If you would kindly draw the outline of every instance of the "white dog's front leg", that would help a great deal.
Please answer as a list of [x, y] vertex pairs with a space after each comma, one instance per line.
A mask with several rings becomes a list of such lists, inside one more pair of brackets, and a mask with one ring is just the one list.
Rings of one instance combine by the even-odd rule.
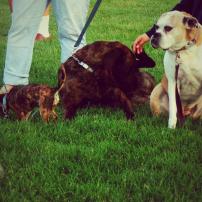
[[175, 74], [176, 70], [175, 63], [175, 54], [171, 53], [168, 52], [168, 50], [165, 54], [164, 61], [164, 65], [166, 76], [168, 80], [168, 88], [169, 106], [169, 116], [168, 127], [173, 129], [176, 128], [177, 120], [177, 114], [176, 97], [175, 91], [176, 89], [176, 85]]
[[172, 129], [176, 128], [177, 120], [177, 113], [176, 98], [175, 90], [176, 86], [176, 82], [175, 80], [169, 81], [168, 79], [168, 88], [169, 104], [169, 116], [168, 127], [170, 128], [174, 128]]

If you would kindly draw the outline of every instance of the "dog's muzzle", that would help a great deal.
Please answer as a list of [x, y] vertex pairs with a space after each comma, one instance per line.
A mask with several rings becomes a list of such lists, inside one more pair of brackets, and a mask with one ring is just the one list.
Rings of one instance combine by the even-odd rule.
[[151, 44], [153, 48], [159, 48], [159, 44], [161, 36], [161, 34], [157, 32], [151, 37]]

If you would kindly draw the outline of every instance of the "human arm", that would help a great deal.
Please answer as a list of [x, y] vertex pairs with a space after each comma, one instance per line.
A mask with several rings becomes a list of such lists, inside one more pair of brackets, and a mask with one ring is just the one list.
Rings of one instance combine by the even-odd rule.
[[[149, 41], [151, 37], [155, 32], [155, 25], [153, 25], [147, 32], [143, 34], [138, 36], [134, 42], [133, 45], [133, 51], [138, 54], [142, 52], [144, 44], [145, 45], [148, 41], [149, 43]], [[192, 6], [193, 4], [191, 0], [181, 0], [172, 10], [184, 11], [190, 13], [192, 8]]]

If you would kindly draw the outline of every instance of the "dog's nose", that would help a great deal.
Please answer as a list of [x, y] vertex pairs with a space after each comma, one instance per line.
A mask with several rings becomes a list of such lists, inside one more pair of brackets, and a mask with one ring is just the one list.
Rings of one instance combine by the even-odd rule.
[[158, 48], [159, 47], [159, 43], [161, 36], [161, 34], [157, 32], [151, 37], [151, 44], [153, 47], [154, 48]]
[[161, 36], [162, 35], [158, 32], [156, 32], [153, 36], [153, 38], [160, 38]]

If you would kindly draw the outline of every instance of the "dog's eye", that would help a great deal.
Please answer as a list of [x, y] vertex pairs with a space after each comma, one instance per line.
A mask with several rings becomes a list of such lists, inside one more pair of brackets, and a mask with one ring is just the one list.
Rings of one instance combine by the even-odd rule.
[[169, 32], [174, 28], [170, 26], [169, 26], [165, 26], [164, 29], [165, 32]]

